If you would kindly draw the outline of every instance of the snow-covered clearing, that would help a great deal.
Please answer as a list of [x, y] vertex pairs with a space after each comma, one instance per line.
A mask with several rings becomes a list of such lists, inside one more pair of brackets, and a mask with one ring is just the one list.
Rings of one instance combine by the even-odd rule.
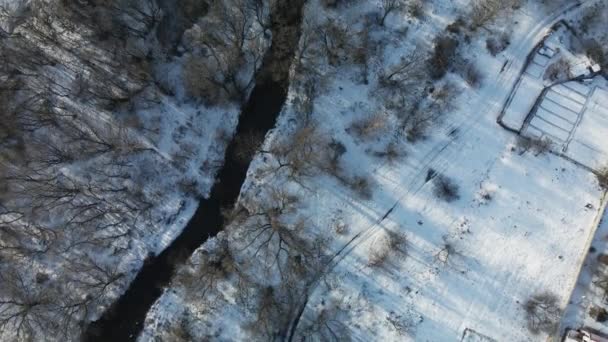
[[[375, 79], [368, 84], [360, 82], [355, 67], [330, 67], [322, 90], [315, 100], [312, 117], [321, 123], [322, 134], [343, 145], [342, 168], [348, 176], [368, 176], [372, 196], [360, 196], [337, 177], [317, 175], [298, 182], [266, 172], [273, 160], [262, 152], [251, 167], [240, 197], [246, 207], [254, 198], [267, 195], [267, 189], [286, 188], [299, 198], [297, 213], [303, 220], [305, 238], [324, 240], [331, 257], [306, 292], [292, 295], [308, 299], [295, 335], [317, 340], [332, 339], [374, 340], [459, 341], [545, 341], [550, 331], [533, 333], [528, 327], [524, 305], [534, 295], [547, 292], [554, 294], [561, 309], [565, 307], [594, 233], [602, 193], [592, 173], [554, 154], [535, 155], [518, 149], [515, 135], [499, 127], [495, 122], [529, 53], [554, 23], [578, 9], [567, 3], [546, 15], [538, 4], [529, 4], [502, 19], [499, 26], [514, 23], [510, 46], [495, 58], [485, 50], [486, 31], [478, 31], [469, 45], [461, 49], [462, 58], [475, 61], [484, 77], [480, 89], [471, 88], [455, 71], [433, 85], [439, 88], [450, 83], [456, 97], [442, 120], [435, 123], [422, 141], [410, 143], [390, 125], [398, 120], [378, 96]], [[141, 341], [162, 340], [163, 333], [181, 331], [196, 339], [227, 340], [251, 340], [252, 331], [259, 329], [261, 313], [256, 311], [263, 305], [267, 292], [251, 290], [242, 284], [243, 278], [256, 283], [257, 289], [268, 289], [280, 282], [277, 272], [267, 271], [270, 265], [244, 240], [245, 223], [236, 223], [196, 252], [187, 268], [194, 268], [216, 252], [223, 238], [231, 245], [238, 275], [210, 280], [204, 273], [196, 282], [211, 281], [203, 294], [193, 295], [185, 281], [178, 279], [161, 297], [149, 313]], [[372, 72], [385, 69], [416, 48], [421, 49], [459, 15], [470, 3], [466, 1], [438, 0], [428, 4], [421, 20], [402, 14], [389, 15], [385, 25], [391, 39], [382, 56], [374, 60]], [[321, 10], [317, 1], [310, 2], [306, 11], [308, 18], [324, 16], [343, 21], [354, 30], [360, 29], [355, 19], [379, 7], [378, 1], [363, 2], [337, 11]], [[298, 118], [297, 100], [285, 107], [275, 130], [267, 138], [266, 146], [292, 133]], [[366, 138], [352, 134], [354, 124], [379, 111], [388, 123]], [[457, 186], [450, 197], [438, 198], [442, 179], [449, 179]], [[390, 161], [374, 153], [396, 143], [400, 156]], [[293, 84], [289, 97], [298, 99], [301, 89]], [[397, 245], [394, 235], [406, 238]]]

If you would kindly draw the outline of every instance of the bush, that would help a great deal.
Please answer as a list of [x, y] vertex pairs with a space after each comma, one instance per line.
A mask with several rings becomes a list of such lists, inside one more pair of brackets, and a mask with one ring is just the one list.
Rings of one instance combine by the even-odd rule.
[[592, 40], [587, 43], [585, 48], [586, 52], [586, 55], [593, 61], [598, 64], [603, 68], [608, 68], [608, 57], [606, 53], [600, 44], [596, 40]]
[[228, 98], [223, 95], [221, 88], [210, 79], [207, 75], [207, 68], [204, 61], [193, 56], [189, 56], [186, 60], [184, 65], [183, 76], [184, 84], [186, 91], [189, 96], [201, 99], [206, 105], [215, 105], [227, 102]]
[[349, 129], [359, 138], [363, 140], [367, 140], [376, 137], [381, 133], [386, 130], [388, 126], [387, 117], [383, 113], [377, 112], [369, 117], [358, 120], [352, 123]]
[[474, 63], [470, 62], [465, 65], [464, 70], [464, 78], [468, 85], [474, 88], [479, 88], [481, 85], [482, 80], [482, 76], [481, 74]]
[[521, 6], [521, 0], [478, 0], [473, 3], [470, 14], [471, 22], [471, 28], [474, 30], [485, 25], [498, 16], [500, 12], [511, 8], [515, 9]]
[[438, 198], [446, 201], [447, 202], [451, 202], [460, 199], [459, 192], [459, 186], [450, 178], [444, 175], [436, 175], [434, 179], [434, 195]]
[[570, 79], [572, 76], [571, 67], [570, 63], [566, 60], [562, 58], [557, 61], [549, 66], [546, 70], [544, 77], [545, 80], [549, 80], [553, 82], [560, 81], [564, 81]]
[[462, 18], [458, 18], [458, 19], [451, 23], [446, 27], [446, 31], [447, 31], [454, 34], [460, 34], [462, 31], [465, 25], [465, 23], [463, 19]]
[[552, 145], [552, 141], [548, 138], [544, 137], [546, 138], [538, 139], [532, 139], [532, 149], [535, 153], [535, 155], [539, 155], [544, 154], [550, 151]]
[[545, 138], [529, 138], [522, 136], [518, 136], [516, 144], [521, 153], [522, 154], [531, 150], [533, 151], [536, 156], [546, 153], [550, 151], [552, 145], [552, 141], [548, 138], [544, 137]]
[[544, 292], [533, 296], [525, 302], [524, 307], [526, 315], [528, 329], [534, 334], [538, 334], [542, 332], [548, 333], [552, 333], [556, 328], [558, 320], [561, 314], [561, 310], [558, 305], [558, 298], [553, 294], [548, 292]]
[[608, 167], [602, 167], [604, 168], [600, 169], [596, 175], [598, 182], [600, 186], [601, 187], [606, 190], [608, 190]]
[[493, 197], [493, 192], [488, 189], [481, 189], [477, 194], [477, 200], [480, 205], [485, 205], [492, 201]]
[[606, 309], [600, 307], [594, 306], [592, 306], [589, 311], [589, 314], [595, 321], [600, 322], [604, 322], [608, 321], [608, 311], [606, 311]]
[[459, 42], [455, 39], [447, 35], [443, 35], [436, 38], [434, 44], [434, 49], [433, 54], [428, 63], [429, 70], [430, 74], [433, 79], [440, 79], [447, 73], [453, 62]]
[[417, 18], [421, 18], [424, 14], [424, 5], [421, 0], [411, 0], [407, 7], [408, 8], [408, 12], [412, 17]]
[[405, 253], [405, 246], [407, 241], [406, 236], [399, 232], [388, 231], [385, 235], [378, 239], [376, 245], [372, 246], [369, 257], [368, 261], [368, 265], [376, 267], [381, 266], [385, 263], [388, 258], [393, 252], [398, 251]]
[[498, 54], [502, 52], [508, 47], [510, 43], [508, 35], [504, 34], [502, 35], [501, 35], [500, 39], [496, 39], [495, 37], [491, 37], [486, 40], [486, 47], [492, 56], [496, 56]]
[[336, 176], [342, 172], [341, 159], [343, 155], [347, 152], [346, 146], [341, 142], [335, 139], [331, 139], [333, 140], [328, 144], [329, 154], [328, 160], [329, 162], [328, 172], [332, 175]]
[[370, 182], [368, 178], [361, 176], [355, 176], [352, 180], [348, 181], [348, 186], [362, 198], [367, 199], [371, 199], [372, 195], [373, 195]]

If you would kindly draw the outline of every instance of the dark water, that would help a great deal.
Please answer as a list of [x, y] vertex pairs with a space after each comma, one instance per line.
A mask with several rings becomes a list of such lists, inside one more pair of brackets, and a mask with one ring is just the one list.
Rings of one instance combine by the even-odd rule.
[[229, 145], [225, 154], [225, 162], [217, 177], [209, 197], [201, 201], [195, 214], [183, 231], [170, 246], [157, 256], [148, 258], [140, 271], [127, 290], [99, 320], [91, 323], [87, 326], [83, 335], [83, 341], [95, 341], [114, 342], [135, 340], [142, 330], [145, 317], [152, 304], [161, 296], [164, 287], [168, 285], [177, 266], [183, 264], [199, 246], [222, 230], [224, 222], [221, 213], [221, 208], [232, 206], [237, 199], [252, 157], [243, 158], [235, 153], [238, 137], [247, 134], [263, 135], [275, 125], [276, 119], [285, 101], [289, 84], [289, 68], [299, 41], [302, 6], [305, 0], [283, 1], [272, 15], [272, 28], [273, 36], [271, 48], [266, 54], [261, 68], [256, 77], [256, 85], [242, 111], [234, 138]]

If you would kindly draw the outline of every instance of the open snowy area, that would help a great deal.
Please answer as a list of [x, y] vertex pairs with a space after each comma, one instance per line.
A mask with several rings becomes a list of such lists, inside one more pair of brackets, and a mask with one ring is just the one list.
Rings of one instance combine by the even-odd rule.
[[0, 118], [0, 341], [477, 341], [561, 341], [569, 331], [572, 341], [608, 341], [608, 82], [608, 1], [595, 0], [0, 0], [0, 102], [4, 108]]

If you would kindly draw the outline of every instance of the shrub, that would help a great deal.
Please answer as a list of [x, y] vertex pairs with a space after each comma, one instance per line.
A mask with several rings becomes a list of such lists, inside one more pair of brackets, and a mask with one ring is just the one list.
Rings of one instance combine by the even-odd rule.
[[404, 8], [402, 0], [382, 0], [381, 3], [381, 12], [379, 17], [378, 18], [378, 23], [380, 26], [384, 26], [385, 21], [387, 17], [390, 13], [400, 11]]
[[361, 176], [356, 176], [348, 182], [349, 187], [361, 197], [365, 199], [371, 199], [372, 195], [371, 183], [368, 178]]
[[604, 189], [608, 190], [608, 167], [604, 167], [598, 171], [596, 175], [599, 185]]
[[558, 305], [558, 298], [553, 293], [546, 292], [534, 295], [532, 298], [528, 299], [524, 305], [526, 316], [528, 329], [534, 334], [538, 334], [542, 332], [551, 333], [555, 330], [558, 320], [561, 314], [561, 310]]
[[549, 138], [543, 137], [545, 138], [529, 138], [522, 136], [518, 136], [516, 144], [521, 153], [522, 154], [531, 150], [534, 151], [536, 156], [546, 153], [551, 150], [552, 142]]
[[504, 51], [509, 45], [510, 44], [509, 37], [507, 34], [502, 34], [499, 40], [494, 37], [491, 37], [486, 40], [486, 47], [492, 56], [495, 56], [500, 53]]
[[345, 235], [348, 231], [348, 226], [341, 220], [337, 222], [336, 222], [334, 226], [334, 231], [339, 235]]
[[501, 11], [507, 10], [510, 8], [515, 9], [521, 7], [521, 0], [477, 0], [472, 5], [470, 14], [469, 14], [471, 22], [471, 28], [474, 30], [485, 25], [498, 16]]
[[374, 247], [370, 252], [370, 253], [368, 261], [368, 266], [378, 267], [381, 266], [385, 263], [388, 258], [390, 251], [390, 250], [387, 245], [382, 245], [378, 246], [374, 246]]
[[466, 64], [463, 71], [464, 71], [464, 78], [468, 85], [474, 88], [479, 88], [481, 85], [482, 80], [482, 76], [481, 74], [474, 63], [471, 62]]
[[548, 138], [544, 137], [545, 138], [537, 139], [531, 139], [532, 145], [532, 149], [535, 153], [535, 155], [539, 155], [544, 154], [550, 151], [552, 145], [552, 141]]
[[591, 40], [587, 42], [585, 49], [587, 56], [592, 60], [603, 68], [608, 67], [608, 57], [606, 53], [600, 44], [595, 40]]
[[481, 189], [477, 194], [477, 200], [479, 204], [484, 205], [485, 205], [492, 201], [493, 197], [493, 192], [488, 189]]
[[405, 245], [407, 241], [406, 236], [399, 232], [388, 231], [385, 235], [378, 239], [376, 244], [371, 249], [368, 261], [368, 265], [376, 267], [383, 265], [391, 254], [391, 253], [396, 251], [405, 252]]
[[351, 57], [351, 52], [352, 46], [350, 38], [351, 38], [348, 28], [345, 24], [338, 21], [329, 21], [321, 26], [321, 31], [322, 39], [321, 37], [322, 44], [328, 63], [333, 66], [338, 66]]
[[592, 306], [589, 311], [589, 314], [595, 321], [600, 322], [604, 322], [608, 321], [608, 311], [606, 311], [606, 309], [599, 307], [596, 306]]
[[453, 63], [457, 48], [459, 44], [457, 40], [447, 35], [443, 35], [435, 38], [433, 54], [428, 63], [429, 71], [432, 78], [439, 79], [445, 75]]
[[465, 23], [463, 19], [462, 18], [458, 18], [458, 19], [448, 25], [446, 28], [447, 31], [454, 34], [460, 34], [464, 27], [465, 27]]
[[184, 85], [188, 95], [200, 99], [205, 103], [209, 105], [215, 105], [227, 102], [227, 98], [223, 94], [220, 87], [216, 84], [206, 75], [207, 69], [205, 62], [200, 59], [190, 55], [185, 61], [183, 75]]
[[340, 174], [342, 172], [341, 159], [343, 155], [347, 152], [345, 145], [341, 142], [335, 139], [331, 139], [333, 140], [328, 144], [329, 152], [328, 160], [329, 162], [329, 167], [328, 171], [330, 174], [335, 176]]
[[549, 80], [553, 82], [566, 80], [572, 77], [571, 67], [570, 63], [566, 60], [562, 58], [557, 61], [549, 66], [546, 70], [544, 77], [545, 80]]
[[434, 195], [438, 198], [450, 202], [460, 199], [459, 192], [459, 186], [450, 178], [444, 175], [439, 174], [435, 176], [434, 181]]
[[407, 7], [408, 8], [408, 12], [412, 17], [417, 18], [421, 18], [424, 14], [424, 5], [421, 0], [411, 0]]
[[385, 130], [388, 126], [387, 118], [383, 113], [377, 112], [370, 116], [356, 121], [351, 124], [350, 129], [357, 137], [361, 139], [366, 140], [373, 138], [377, 136]]

